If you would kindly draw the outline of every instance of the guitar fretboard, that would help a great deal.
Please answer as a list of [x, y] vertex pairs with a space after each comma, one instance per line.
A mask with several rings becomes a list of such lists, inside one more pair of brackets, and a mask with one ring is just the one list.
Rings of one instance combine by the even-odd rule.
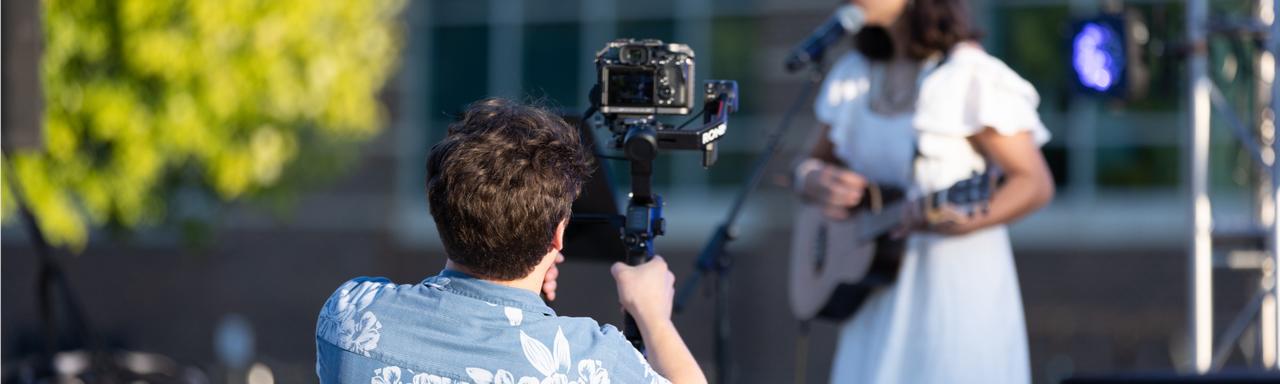
[[865, 242], [873, 241], [877, 237], [892, 230], [896, 227], [902, 224], [904, 218], [907, 212], [908, 205], [916, 202], [912, 200], [906, 200], [886, 205], [879, 213], [866, 213], [855, 217], [861, 229], [859, 236], [859, 240]]

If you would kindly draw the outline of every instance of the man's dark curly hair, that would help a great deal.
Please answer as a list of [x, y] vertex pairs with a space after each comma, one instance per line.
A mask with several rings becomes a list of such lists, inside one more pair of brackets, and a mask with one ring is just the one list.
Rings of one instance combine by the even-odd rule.
[[447, 137], [432, 147], [427, 164], [427, 195], [432, 215], [449, 258], [480, 277], [501, 280], [514, 280], [528, 275], [550, 249], [558, 224], [569, 217], [571, 207], [591, 169], [591, 157], [582, 144], [577, 131], [560, 117], [543, 109], [500, 98], [490, 98], [471, 103], [458, 121], [449, 126]]
[[[901, 16], [901, 21], [905, 22], [909, 37], [906, 56], [914, 60], [924, 60], [936, 53], [946, 54], [958, 43], [981, 38], [982, 33], [972, 27], [966, 0], [909, 0]], [[865, 56], [874, 60], [887, 60], [895, 54], [893, 45], [885, 27], [869, 26], [859, 31], [854, 38], [854, 47]]]

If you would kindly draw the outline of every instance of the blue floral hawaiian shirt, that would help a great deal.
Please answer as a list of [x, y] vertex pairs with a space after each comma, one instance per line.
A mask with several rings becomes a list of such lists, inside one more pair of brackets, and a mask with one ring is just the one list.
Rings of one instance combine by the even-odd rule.
[[344, 283], [325, 303], [319, 315], [316, 332], [317, 372], [321, 383], [413, 384], [457, 383], [531, 384], [536, 383], [669, 383], [650, 367], [643, 356], [611, 325], [600, 325], [592, 319], [558, 316], [533, 292], [492, 283], [452, 270], [446, 270], [415, 285], [397, 285], [384, 278], [360, 277]]

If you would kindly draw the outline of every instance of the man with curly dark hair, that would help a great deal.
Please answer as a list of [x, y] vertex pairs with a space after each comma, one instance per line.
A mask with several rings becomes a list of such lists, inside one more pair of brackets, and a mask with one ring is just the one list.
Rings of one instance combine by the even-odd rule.
[[647, 358], [630, 345], [616, 328], [590, 319], [557, 316], [539, 295], [554, 301], [564, 232], [572, 205], [591, 169], [591, 159], [576, 130], [559, 117], [539, 108], [497, 98], [474, 102], [450, 128], [447, 137], [433, 147], [428, 158], [426, 193], [448, 259], [444, 271], [415, 285], [396, 285], [383, 278], [356, 278], [342, 285], [327, 301], [317, 323], [317, 373], [322, 383], [352, 382], [393, 383], [668, 383], [705, 383], [706, 379], [670, 320], [674, 278], [661, 256], [635, 268], [617, 262], [612, 268], [623, 307], [634, 316], [650, 350]]

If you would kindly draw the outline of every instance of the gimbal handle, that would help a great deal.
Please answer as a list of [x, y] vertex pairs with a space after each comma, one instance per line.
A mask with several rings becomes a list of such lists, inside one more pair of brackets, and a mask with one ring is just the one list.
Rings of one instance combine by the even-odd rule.
[[[665, 220], [662, 215], [663, 199], [652, 191], [653, 163], [660, 150], [701, 150], [703, 154], [703, 167], [709, 167], [717, 160], [717, 143], [727, 132], [728, 115], [738, 110], [738, 86], [734, 80], [712, 80], [706, 82], [704, 93], [703, 125], [695, 130], [671, 129], [651, 116], [606, 116], [606, 121], [614, 132], [625, 132], [619, 142], [630, 162], [631, 190], [622, 236], [627, 248], [626, 262], [630, 265], [640, 265], [654, 257], [654, 239], [665, 233]], [[624, 317], [624, 335], [640, 351], [644, 350], [643, 338], [633, 317], [628, 312]]]

